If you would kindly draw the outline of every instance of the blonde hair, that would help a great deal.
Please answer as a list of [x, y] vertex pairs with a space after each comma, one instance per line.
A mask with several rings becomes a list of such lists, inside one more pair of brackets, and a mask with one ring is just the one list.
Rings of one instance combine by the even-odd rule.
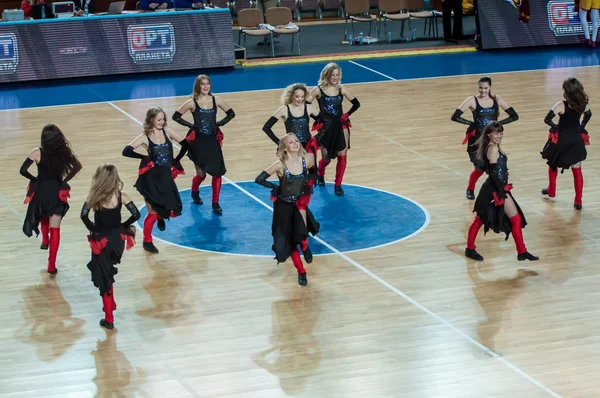
[[319, 81], [318, 82], [318, 87], [323, 88], [329, 84], [329, 80], [333, 71], [337, 69], [339, 71], [340, 75], [339, 81], [336, 86], [338, 89], [340, 85], [342, 80], [342, 71], [338, 64], [332, 62], [326, 65], [321, 72]]
[[305, 84], [301, 83], [295, 83], [286, 87], [283, 92], [281, 98], [281, 104], [284, 105], [288, 105], [293, 102], [293, 97], [296, 90], [301, 90], [304, 92], [305, 98], [305, 100], [308, 95], [308, 90]]
[[[287, 153], [285, 149], [286, 149], [286, 138], [290, 137], [290, 136], [295, 138], [298, 139], [298, 137], [293, 133], [286, 133], [280, 140], [278, 148], [277, 155], [281, 162], [285, 164], [285, 163], [289, 158]], [[299, 156], [303, 158], [306, 156], [306, 152], [304, 148], [300, 142], [300, 147], [298, 152]]]
[[164, 111], [160, 107], [156, 107], [154, 108], [150, 108], [147, 112], [143, 126], [143, 130], [145, 135], [149, 135], [152, 131], [154, 126], [154, 121], [157, 116], [161, 113], [166, 116], [165, 117], [165, 122], [164, 127], [166, 127], [167, 126], [166, 115]]
[[114, 195], [120, 195], [120, 193], [123, 188], [123, 183], [118, 174], [117, 168], [114, 165], [105, 163], [99, 166], [93, 175], [90, 190], [87, 199], [87, 207], [96, 211], [100, 210], [103, 204], [107, 204]]
[[194, 99], [198, 97], [200, 95], [201, 91], [201, 85], [203, 80], [208, 80], [209, 83], [211, 87], [209, 90], [209, 95], [213, 96], [212, 91], [212, 84], [211, 80], [207, 75], [203, 74], [199, 75], [198, 75], [194, 83], [192, 96]]

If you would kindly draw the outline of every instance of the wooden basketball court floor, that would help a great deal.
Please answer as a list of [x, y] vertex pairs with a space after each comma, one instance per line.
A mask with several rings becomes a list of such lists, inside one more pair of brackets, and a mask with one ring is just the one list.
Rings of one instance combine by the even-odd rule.
[[[170, 115], [186, 98], [182, 97], [20, 110], [0, 113], [3, 128], [0, 251], [3, 274], [0, 295], [0, 395], [14, 397], [114, 397], [524, 397], [593, 397], [599, 395], [600, 259], [600, 208], [598, 116], [594, 115], [589, 125], [591, 141], [583, 168], [585, 182], [582, 212], [573, 210], [573, 184], [570, 170], [559, 176], [557, 198], [546, 200], [539, 193], [546, 184], [546, 165], [539, 155], [548, 131], [542, 121], [548, 109], [562, 97], [561, 82], [570, 75], [582, 79], [590, 96], [593, 110], [600, 97], [598, 67], [495, 74], [493, 91], [508, 100], [522, 119], [507, 126], [503, 147], [508, 155], [513, 192], [530, 223], [523, 233], [529, 250], [542, 258], [537, 262], [517, 262], [513, 241], [493, 234], [478, 237], [478, 251], [486, 257], [484, 262], [469, 261], [463, 254], [473, 203], [463, 196], [471, 167], [462, 142], [465, 129], [449, 119], [463, 99], [476, 92], [476, 76], [349, 85], [363, 105], [353, 117], [352, 144], [345, 181], [401, 194], [423, 205], [432, 217], [426, 229], [408, 240], [376, 249], [318, 257], [307, 267], [309, 285], [299, 287], [291, 261], [278, 265], [273, 259], [197, 252], [159, 242], [160, 254], [151, 256], [141, 249], [141, 230], [136, 247], [124, 255], [115, 286], [115, 329], [107, 332], [97, 324], [102, 317], [100, 296], [89, 280], [87, 232], [78, 217], [93, 171], [102, 161], [117, 164], [129, 195], [141, 206], [141, 196], [131, 187], [136, 177], [137, 161], [121, 157], [121, 149], [141, 131], [139, 124], [149, 107], [160, 106]], [[62, 225], [57, 277], [50, 277], [45, 270], [47, 251], [39, 251], [39, 241], [22, 235], [26, 181], [17, 172], [24, 158], [38, 143], [42, 125], [54, 121], [66, 132], [85, 169], [72, 181], [71, 208]], [[278, 105], [280, 90], [223, 95], [238, 116], [226, 126], [225, 155], [229, 181], [250, 181], [273, 160], [274, 149], [260, 128]], [[189, 187], [193, 168], [186, 162], [187, 175], [176, 180], [181, 189]], [[331, 181], [336, 168], [331, 165], [326, 178]]]

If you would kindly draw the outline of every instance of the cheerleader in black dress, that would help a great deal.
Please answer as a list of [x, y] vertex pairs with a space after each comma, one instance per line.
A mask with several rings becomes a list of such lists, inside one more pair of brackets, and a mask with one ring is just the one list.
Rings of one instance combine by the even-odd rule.
[[475, 240], [479, 230], [483, 225], [485, 234], [490, 229], [496, 233], [506, 233], [506, 241], [511, 233], [515, 242], [519, 261], [529, 260], [534, 261], [539, 258], [528, 252], [523, 240], [522, 230], [527, 224], [524, 215], [511, 192], [513, 186], [508, 181], [507, 155], [500, 149], [504, 128], [500, 122], [492, 122], [485, 127], [480, 138], [477, 142], [477, 159], [481, 161], [489, 176], [482, 186], [475, 202], [474, 211], [477, 214], [469, 228], [467, 244], [465, 255], [470, 258], [481, 261], [483, 257], [476, 251]]
[[[336, 63], [330, 63], [322, 70], [318, 86], [312, 89], [310, 95], [318, 100], [320, 108], [319, 120], [314, 127], [319, 131], [316, 137], [317, 142], [321, 148], [321, 159], [318, 165], [318, 186], [325, 186], [325, 171], [331, 160], [337, 158], [334, 192], [339, 196], [343, 196], [344, 192], [341, 186], [347, 163], [347, 152], [350, 147], [350, 130], [351, 124], [349, 118], [360, 106], [360, 102], [347, 89], [341, 85], [341, 69]], [[352, 107], [347, 113], [343, 113], [343, 102], [344, 96], [352, 103]]]
[[[81, 169], [81, 165], [71, 150], [65, 137], [59, 128], [51, 123], [43, 128], [41, 136], [41, 146], [32, 150], [28, 157], [21, 166], [20, 174], [30, 180], [27, 190], [27, 195], [24, 202], [28, 207], [22, 230], [26, 236], [30, 237], [35, 233], [37, 237], [40, 232], [37, 225], [41, 226], [42, 238], [41, 250], [49, 250], [47, 269], [50, 274], [57, 274], [56, 261], [57, 253], [60, 243], [60, 227], [62, 219], [69, 210], [68, 198], [70, 197], [70, 187], [68, 183]], [[30, 174], [27, 169], [35, 162], [37, 166], [37, 177]]]
[[[281, 100], [283, 105], [270, 117], [263, 127], [263, 130], [275, 144], [279, 145], [280, 141], [275, 134], [272, 129], [279, 119], [283, 119], [287, 133], [291, 133], [296, 135], [308, 155], [313, 157], [313, 165], [317, 164], [317, 157], [318, 145], [310, 130], [310, 116], [317, 120], [319, 113], [318, 109], [307, 104], [305, 100], [308, 95], [308, 91], [305, 85], [300, 83], [296, 83], [289, 86], [284, 90]], [[309, 179], [302, 195], [296, 203], [296, 205], [300, 211], [306, 224], [306, 210], [310, 202], [312, 195], [314, 183], [314, 179]], [[308, 246], [308, 237], [300, 245], [307, 263], [312, 263], [312, 254]], [[310, 171], [314, 174], [316, 172], [315, 167]]]
[[[185, 139], [189, 142], [189, 157], [195, 163], [196, 173], [192, 180], [191, 195], [194, 203], [199, 205], [204, 204], [198, 191], [207, 174], [212, 175], [212, 211], [217, 214], [222, 214], [222, 209], [219, 204], [219, 198], [222, 181], [222, 176], [226, 174], [226, 169], [222, 150], [223, 134], [220, 128], [226, 124], [235, 117], [235, 113], [221, 98], [213, 96], [211, 89], [211, 82], [208, 76], [200, 75], [195, 80], [193, 98], [187, 101], [173, 114], [172, 119], [178, 123], [190, 129]], [[192, 114], [195, 123], [191, 124], [181, 117], [189, 110]], [[217, 106], [226, 113], [226, 117], [217, 122]], [[181, 151], [177, 157], [178, 162], [184, 155], [185, 151]]]
[[[132, 224], [140, 218], [140, 214], [137, 208], [126, 193], [122, 192], [123, 184], [114, 165], [102, 164], [95, 172], [87, 199], [82, 208], [80, 217], [90, 233], [88, 239], [92, 251], [91, 260], [87, 265], [91, 273], [91, 280], [99, 290], [102, 300], [105, 317], [100, 321], [100, 325], [108, 329], [114, 329], [114, 322], [113, 311], [117, 308], [113, 291], [114, 277], [118, 271], [115, 265], [120, 264], [124, 249], [130, 250], [135, 243], [135, 228]], [[121, 211], [123, 203], [131, 215], [123, 224], [121, 220]], [[94, 222], [90, 222], [89, 213], [92, 209], [94, 213]]]
[[[500, 106], [510, 116], [499, 122], [504, 125], [519, 119], [515, 110], [511, 107], [501, 98], [491, 94], [491, 88], [492, 82], [490, 77], [482, 77], [479, 81], [479, 94], [466, 99], [460, 107], [453, 114], [451, 120], [459, 123], [468, 125], [465, 137], [463, 141], [463, 145], [468, 143], [467, 150], [470, 160], [473, 164], [474, 168], [470, 175], [466, 192], [466, 196], [470, 201], [475, 199], [474, 191], [477, 181], [485, 173], [485, 167], [483, 162], [478, 160], [476, 155], [477, 151], [476, 142], [479, 138], [483, 130], [490, 122], [498, 120]], [[473, 116], [473, 121], [466, 120], [460, 116], [468, 109], [472, 110]]]
[[[546, 188], [542, 189], [542, 194], [551, 197], [556, 197], [556, 181], [558, 173], [558, 167], [562, 169], [561, 174], [566, 169], [571, 168], [574, 180], [575, 197], [574, 202], [575, 209], [582, 210], [583, 178], [581, 168], [581, 164], [587, 157], [586, 145], [589, 145], [589, 136], [585, 128], [592, 115], [588, 102], [588, 97], [584, 90], [583, 86], [576, 78], [569, 78], [564, 81], [563, 86], [565, 100], [558, 103], [549, 111], [544, 120], [546, 124], [550, 126], [548, 141], [541, 152], [542, 158], [547, 160], [549, 184]], [[557, 126], [553, 120], [557, 113], [559, 117], [559, 122]], [[579, 121], [583, 113], [583, 121]]]
[[[263, 172], [256, 178], [255, 182], [261, 185], [272, 189], [271, 198], [274, 202], [272, 226], [272, 234], [274, 242], [272, 248], [278, 263], [285, 262], [290, 255], [298, 274], [298, 284], [307, 285], [306, 271], [303, 266], [297, 246], [302, 244], [308, 237], [309, 231], [313, 236], [318, 233], [319, 225], [310, 210], [306, 208], [307, 220], [305, 224], [296, 203], [301, 197], [306, 187], [309, 176], [308, 170], [314, 166], [312, 156], [307, 157], [303, 148], [295, 134], [286, 134], [280, 142], [278, 153], [280, 159]], [[274, 173], [279, 177], [279, 186], [266, 180]]]
[[[134, 186], [144, 198], [148, 211], [144, 221], [143, 232], [143, 248], [152, 253], [158, 253], [158, 249], [153, 245], [152, 230], [154, 225], [158, 220], [158, 227], [162, 232], [165, 228], [165, 219], [179, 216], [182, 211], [182, 204], [177, 186], [174, 180], [178, 174], [184, 174], [180, 163], [173, 160], [173, 149], [172, 140], [179, 142], [183, 151], [188, 147], [188, 143], [172, 130], [166, 126], [165, 112], [160, 108], [150, 108], [147, 113], [144, 124], [144, 132], [126, 146], [122, 152], [123, 156], [141, 159], [138, 174], [138, 178]], [[148, 150], [148, 155], [143, 155], [134, 151], [138, 146], [142, 146]]]

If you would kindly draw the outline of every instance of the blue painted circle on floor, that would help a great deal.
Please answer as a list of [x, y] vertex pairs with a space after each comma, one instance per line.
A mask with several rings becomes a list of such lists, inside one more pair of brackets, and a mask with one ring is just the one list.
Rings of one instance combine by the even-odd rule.
[[[180, 191], [183, 204], [182, 216], [167, 221], [165, 231], [160, 231], [155, 227], [152, 234], [157, 240], [192, 249], [236, 255], [273, 256], [271, 231], [272, 203], [269, 199], [270, 190], [251, 182], [223, 183], [219, 202], [224, 214], [219, 216], [212, 212], [211, 201], [212, 192], [210, 184], [201, 187], [199, 192], [205, 204], [199, 206], [192, 202], [190, 189]], [[389, 192], [356, 185], [344, 185], [345, 196], [339, 197], [333, 193], [333, 184], [328, 183], [325, 187], [316, 187], [309, 206], [321, 227], [316, 239], [311, 236], [309, 244], [314, 255], [335, 253], [332, 249], [342, 252], [348, 252], [368, 249], [400, 241], [416, 234], [426, 227], [429, 221], [429, 214], [424, 208], [412, 200]], [[142, 217], [138, 223], [141, 228], [147, 211], [145, 206], [140, 210]], [[160, 241], [155, 243], [160, 249]]]

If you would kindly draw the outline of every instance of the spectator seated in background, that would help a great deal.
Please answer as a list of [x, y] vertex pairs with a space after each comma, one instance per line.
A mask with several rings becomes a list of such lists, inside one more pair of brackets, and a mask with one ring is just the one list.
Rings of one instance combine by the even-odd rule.
[[94, 0], [68, 0], [74, 2], [76, 9], [74, 15], [79, 16], [84, 15], [85, 6], [87, 3], [88, 7], [88, 11], [90, 15], [91, 14], [95, 13], [95, 4]]
[[174, 4], [175, 8], [189, 8], [187, 9], [196, 8], [203, 8], [203, 2], [201, 1], [195, 0], [174, 0]]
[[168, 8], [172, 8], [172, 5], [171, 0], [140, 0], [139, 3], [139, 9], [144, 11], [148, 11], [163, 10]]
[[41, 4], [39, 5], [45, 5], [45, 1], [43, 0], [23, 0], [21, 4], [21, 8], [24, 12], [24, 17], [27, 18], [31, 17], [31, 14], [33, 9], [33, 5]]

